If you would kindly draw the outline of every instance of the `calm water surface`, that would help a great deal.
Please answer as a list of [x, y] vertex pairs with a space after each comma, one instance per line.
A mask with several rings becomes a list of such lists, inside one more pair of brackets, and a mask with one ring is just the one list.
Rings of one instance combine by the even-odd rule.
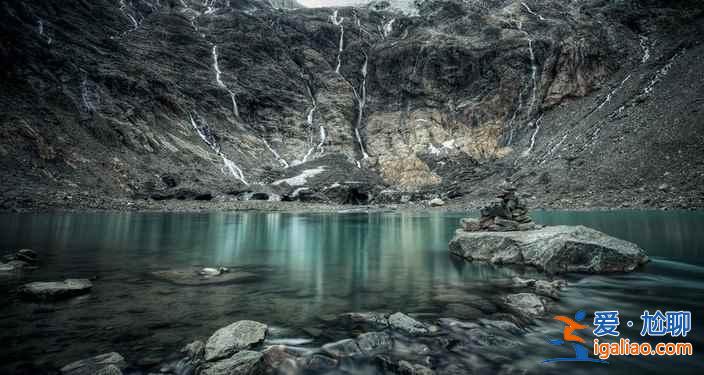
[[[0, 372], [11, 373], [22, 365], [59, 366], [80, 358], [113, 350], [123, 353], [131, 363], [149, 365], [196, 338], [206, 339], [214, 330], [239, 319], [255, 319], [273, 326], [274, 336], [303, 338], [321, 335], [322, 321], [343, 312], [368, 310], [413, 312], [430, 318], [453, 316], [438, 297], [462, 286], [535, 273], [460, 261], [448, 255], [447, 244], [463, 214], [441, 213], [305, 214], [267, 213], [62, 213], [0, 215], [0, 251], [33, 248], [41, 254], [41, 268], [22, 277], [0, 276], [0, 341]], [[578, 309], [593, 310], [619, 309], [622, 321], [634, 320], [634, 329], [621, 328], [622, 335], [638, 341], [642, 310], [692, 310], [693, 330], [687, 337], [696, 346], [694, 358], [612, 358], [610, 365], [540, 365], [541, 359], [569, 355], [570, 351], [546, 344], [546, 338], [559, 338], [561, 327], [549, 319], [536, 322], [526, 335], [516, 338], [518, 347], [502, 353], [515, 368], [538, 373], [656, 373], [666, 369], [672, 373], [701, 373], [704, 367], [701, 357], [704, 304], [704, 212], [646, 211], [574, 212], [536, 211], [533, 215], [537, 222], [548, 224], [583, 224], [636, 243], [645, 248], [653, 261], [637, 272], [625, 275], [568, 277], [571, 282], [555, 312], [573, 315]], [[92, 294], [63, 302], [42, 304], [20, 302], [12, 291], [23, 282], [63, 279], [69, 277], [96, 277]], [[178, 286], [150, 276], [151, 271], [194, 266], [224, 265], [258, 274], [246, 283], [190, 287]]]

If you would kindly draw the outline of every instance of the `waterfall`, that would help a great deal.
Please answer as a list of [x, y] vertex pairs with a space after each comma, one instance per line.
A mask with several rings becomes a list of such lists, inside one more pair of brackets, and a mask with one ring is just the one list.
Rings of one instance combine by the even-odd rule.
[[540, 127], [540, 122], [542, 118], [539, 118], [535, 123], [535, 129], [531, 137], [530, 141], [530, 145], [528, 149], [523, 152], [522, 156], [525, 157], [529, 155], [534, 147], [535, 143], [536, 136], [539, 131]]
[[215, 0], [204, 0], [203, 2], [203, 6], [207, 8], [204, 14], [210, 14], [214, 13], [216, 9], [214, 7]]
[[262, 139], [265, 145], [268, 149], [274, 156], [277, 161], [285, 168], [288, 168], [289, 166], [288, 162], [279, 155], [278, 152], [273, 149], [270, 145], [266, 139]]
[[210, 147], [212, 151], [222, 159], [223, 163], [223, 167], [221, 170], [225, 175], [225, 168], [229, 171], [231, 175], [243, 182], [245, 185], [249, 185], [245, 179], [243, 172], [234, 162], [227, 158], [225, 154], [221, 151], [214, 139], [211, 139], [212, 136], [209, 131], [206, 123], [205, 130], [209, 132], [206, 134], [196, 123], [192, 115], [189, 114], [190, 121], [192, 126], [195, 130], [199, 137]]
[[355, 130], [355, 135], [364, 159], [367, 159], [369, 156], [366, 152], [359, 130], [361, 126], [365, 108], [366, 102], [366, 82], [368, 63], [368, 57], [366, 53], [364, 53], [365, 59], [361, 71], [363, 77], [362, 82], [360, 89], [361, 95], [358, 95], [357, 91], [353, 87], [353, 92], [357, 100], [358, 104], [358, 113], [356, 125]]
[[123, 15], [131, 21], [133, 27], [132, 31], [133, 31], [139, 28], [139, 23], [132, 14], [129, 13], [127, 9], [127, 5], [126, 5], [124, 0], [120, 0], [120, 6], [119, 8]]
[[[326, 138], [326, 131], [322, 123], [319, 126], [319, 137], [320, 141], [317, 145], [310, 148], [300, 163], [305, 163], [312, 154], [315, 149], [318, 149], [319, 154], [322, 155], [324, 152], [324, 145]], [[312, 105], [311, 109], [308, 112], [306, 122], [309, 129], [314, 129], [314, 114], [317, 109], [317, 103], [311, 89], [309, 85], [306, 85], [307, 91], [311, 101]]]
[[52, 38], [48, 35], [46, 35], [45, 30], [44, 20], [40, 18], [40, 19], [37, 20], [37, 33], [38, 33], [40, 37], [44, 38], [46, 40], [47, 44], [51, 44], [52, 42]]
[[657, 71], [655, 75], [644, 89], [643, 88], [642, 94], [653, 94], [656, 84], [662, 80], [668, 73], [676, 59], [683, 55], [685, 51], [683, 48], [682, 50], [672, 56], [668, 61], [662, 68]]
[[521, 2], [521, 5], [531, 14], [536, 17], [541, 21], [545, 21], [546, 19], [540, 15], [534, 12], [525, 2]]
[[213, 45], [212, 51], [213, 61], [213, 67], [215, 72], [217, 85], [222, 88], [226, 90], [229, 94], [232, 102], [233, 110], [234, 115], [239, 118], [239, 112], [234, 92], [229, 89], [224, 83], [221, 78], [222, 73], [219, 67], [218, 59], [217, 46]]
[[336, 26], [339, 26], [340, 30], [340, 35], [338, 52], [337, 59], [337, 64], [335, 72], [339, 74], [341, 66], [341, 55], [343, 51], [344, 29], [343, 23], [344, 17], [338, 18], [338, 10], [334, 10], [332, 15], [330, 18], [331, 22]]
[[533, 44], [532, 38], [528, 37], [528, 42], [531, 61], [531, 68], [532, 90], [532, 94], [528, 112], [529, 116], [531, 114], [536, 100], [537, 94], [537, 68], [535, 60], [535, 56], [532, 44]]
[[87, 77], [86, 76], [81, 83], [81, 95], [82, 99], [85, 109], [89, 112], [95, 112], [96, 108], [94, 103], [91, 97], [91, 94], [89, 90], [88, 85]]
[[396, 20], [397, 19], [393, 18], [391, 20], [386, 23], [382, 26], [383, 33], [383, 37], [386, 38], [391, 35], [391, 34], [393, 30], [393, 24]]
[[608, 103], [610, 102], [614, 94], [622, 88], [627, 81], [631, 78], [631, 74], [628, 74], [621, 82], [617, 87], [610, 91], [606, 97], [596, 109], [597, 110], [601, 109], [603, 107]]
[[528, 88], [528, 85], [524, 85], [524, 88], [519, 92], [518, 99], [518, 105], [514, 111], [512, 116], [508, 123], [508, 127], [510, 130], [509, 137], [507, 141], [507, 146], [511, 146], [513, 138], [515, 129], [514, 124], [516, 119], [518, 115], [521, 111], [523, 107], [523, 97]]
[[650, 58], [649, 38], [643, 35], [639, 36], [640, 41], [640, 45], [643, 55], [642, 53], [641, 63], [646, 63]]

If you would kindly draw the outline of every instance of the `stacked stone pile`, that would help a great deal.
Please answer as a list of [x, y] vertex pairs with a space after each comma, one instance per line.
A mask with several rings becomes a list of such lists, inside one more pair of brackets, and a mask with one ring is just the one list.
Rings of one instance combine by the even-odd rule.
[[488, 205], [482, 208], [480, 212], [481, 216], [478, 220], [473, 218], [465, 218], [461, 221], [463, 229], [468, 232], [485, 231], [496, 231], [500, 232], [511, 231], [520, 231], [538, 229], [542, 227], [533, 222], [532, 218], [528, 214], [528, 209], [524, 202], [520, 199], [516, 193], [516, 188], [510, 184], [506, 184], [501, 186], [501, 191], [497, 196], [497, 198]]

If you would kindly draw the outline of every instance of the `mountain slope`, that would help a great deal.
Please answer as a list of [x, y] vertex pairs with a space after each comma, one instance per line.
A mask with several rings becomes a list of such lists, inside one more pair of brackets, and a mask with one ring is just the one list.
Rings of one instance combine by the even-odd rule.
[[[289, 198], [296, 189], [309, 188], [320, 200], [333, 199], [323, 193], [332, 183], [362, 182], [367, 200], [381, 199], [381, 190], [418, 191], [421, 199], [436, 195], [469, 201], [491, 197], [489, 187], [507, 177], [536, 195], [539, 204], [560, 206], [629, 205], [701, 206], [703, 181], [701, 112], [702, 84], [702, 5], [695, 1], [639, 1], [613, 2], [425, 1], [418, 4], [418, 17], [395, 13], [378, 4], [362, 8], [283, 10], [261, 1], [69, 1], [56, 4], [47, 0], [30, 3], [4, 1], [0, 53], [2, 68], [0, 164], [4, 207], [32, 206], [40, 202], [70, 206], [74, 196], [121, 198], [171, 197], [174, 189], [194, 191], [189, 197], [266, 190]], [[315, 178], [300, 185], [270, 184], [323, 166], [320, 185]]]

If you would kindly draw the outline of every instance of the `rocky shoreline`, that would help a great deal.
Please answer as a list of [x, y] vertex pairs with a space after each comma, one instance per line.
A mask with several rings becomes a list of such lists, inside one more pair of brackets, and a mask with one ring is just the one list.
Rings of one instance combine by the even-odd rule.
[[424, 318], [421, 314], [372, 311], [344, 313], [333, 317], [322, 318], [325, 328], [306, 338], [284, 338], [266, 323], [249, 320], [240, 320], [217, 330], [207, 338], [197, 339], [176, 352], [149, 366], [139, 366], [117, 352], [106, 353], [65, 364], [58, 372], [63, 375], [85, 375], [89, 374], [118, 375], [125, 373], [150, 374], [154, 373], [187, 375], [191, 374], [208, 375], [225, 374], [240, 375], [323, 373], [334, 371], [348, 371], [352, 368], [365, 368], [372, 373], [423, 375], [438, 374], [463, 374], [484, 371], [511, 373], [517, 370], [503, 360], [502, 352], [508, 347], [515, 346], [514, 339], [525, 334], [535, 319], [541, 319], [559, 300], [561, 291], [568, 284], [562, 280], [514, 278], [492, 282], [502, 292], [491, 298], [468, 298], [463, 294], [446, 294], [445, 300], [464, 307], [461, 317]]
[[[395, 204], [369, 204], [359, 205], [299, 202], [214, 200], [209, 201], [179, 200], [156, 201], [139, 199], [98, 197], [87, 194], [83, 195], [78, 194], [70, 199], [56, 198], [27, 199], [15, 198], [4, 203], [0, 208], [0, 213], [25, 212], [74, 211], [149, 211], [172, 212], [233, 211], [249, 211], [254, 210], [267, 211], [306, 212], [351, 212], [386, 211], [411, 211], [425, 210], [456, 212], [481, 209], [491, 198], [481, 197], [445, 200], [443, 206], [432, 206], [430, 200]], [[637, 196], [630, 197], [616, 193], [606, 201], [600, 193], [589, 196], [576, 196], [530, 199], [531, 206], [538, 210], [623, 210], [687, 210], [691, 211], [704, 209], [704, 197], [694, 195], [690, 197], [659, 196], [648, 201], [648, 203], [637, 202]]]

